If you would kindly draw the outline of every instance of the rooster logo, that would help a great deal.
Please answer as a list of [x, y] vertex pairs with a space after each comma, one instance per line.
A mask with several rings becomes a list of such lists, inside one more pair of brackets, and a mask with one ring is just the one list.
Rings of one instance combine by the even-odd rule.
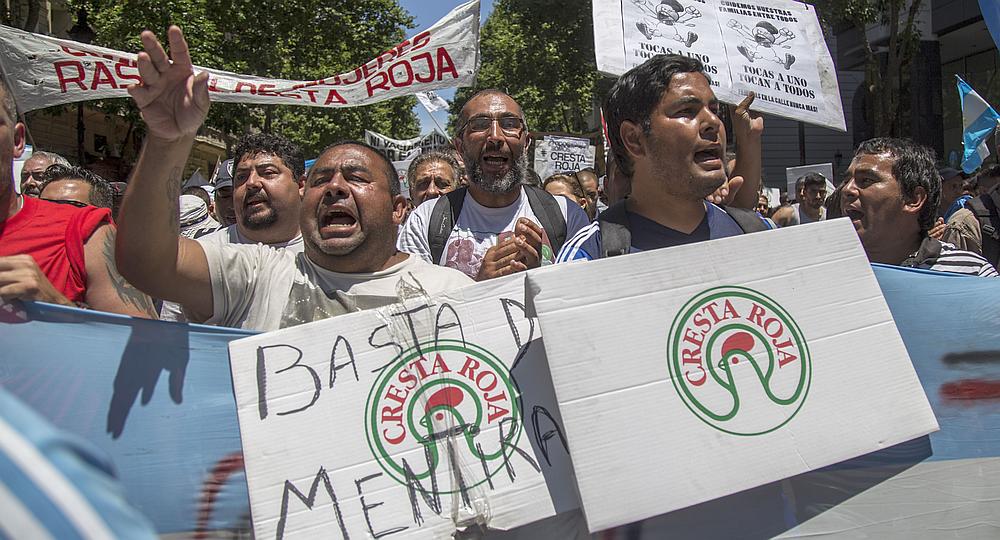
[[794, 33], [787, 28], [779, 29], [769, 22], [763, 21], [756, 24], [753, 28], [749, 28], [732, 18], [727, 26], [737, 32], [743, 39], [743, 43], [737, 46], [737, 50], [752, 63], [759, 59], [767, 59], [760, 51], [761, 48], [770, 51], [773, 56], [773, 61], [789, 70], [796, 60], [794, 55], [786, 52], [783, 58], [778, 52], [776, 48], [788, 49], [792, 48], [787, 43], [795, 38]]
[[651, 0], [632, 0], [632, 2], [644, 12], [644, 20], [637, 22], [635, 27], [649, 40], [660, 37], [674, 40], [684, 44], [688, 49], [698, 38], [698, 34], [688, 30], [684, 36], [677, 27], [695, 27], [690, 21], [702, 17], [701, 11], [693, 7], [685, 7], [676, 0], [661, 0], [659, 4], [654, 5]]

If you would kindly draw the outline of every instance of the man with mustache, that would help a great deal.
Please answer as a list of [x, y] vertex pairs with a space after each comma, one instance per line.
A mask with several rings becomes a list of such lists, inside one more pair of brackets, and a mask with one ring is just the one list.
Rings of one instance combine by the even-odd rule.
[[412, 211], [398, 238], [399, 250], [416, 254], [432, 263], [459, 269], [478, 281], [510, 274], [553, 262], [555, 253], [566, 239], [588, 224], [589, 220], [580, 206], [561, 196], [553, 196], [541, 189], [523, 185], [528, 176], [527, 153], [528, 132], [521, 107], [503, 91], [489, 89], [479, 92], [467, 101], [457, 120], [454, 143], [464, 162], [469, 181], [467, 188], [459, 188], [440, 198], [426, 202]]
[[[768, 229], [768, 225], [753, 211], [759, 180], [731, 182], [739, 187], [732, 206], [722, 207], [705, 200], [730, 180], [726, 154], [726, 129], [719, 116], [720, 107], [700, 60], [678, 55], [657, 55], [624, 74], [613, 86], [603, 105], [610, 140], [618, 168], [617, 174], [627, 176], [631, 182], [631, 195], [600, 214], [598, 220], [567, 241], [557, 260], [593, 259], [697, 242]], [[734, 111], [733, 122], [741, 143], [737, 157], [737, 165], [748, 171], [760, 171], [760, 137], [764, 121], [748, 110], [753, 98], [752, 93]]]
[[299, 190], [304, 179], [305, 163], [303, 152], [299, 146], [279, 135], [256, 133], [242, 136], [234, 150], [231, 204], [236, 217], [234, 224], [198, 239], [204, 243], [227, 244], [262, 244], [290, 249], [300, 253], [303, 249], [298, 219], [300, 204]]
[[[208, 112], [208, 73], [195, 75], [186, 43], [178, 26], [168, 29], [171, 55], [170, 60], [153, 32], [146, 31], [140, 36], [145, 50], [137, 58], [143, 82], [128, 89], [147, 124], [149, 131], [121, 209], [118, 261], [123, 273], [135, 280], [138, 287], [159, 298], [179, 303], [192, 321], [266, 331], [398, 302], [401, 295], [431, 296], [469, 284], [471, 280], [455, 270], [437, 267], [395, 249], [395, 236], [406, 206], [394, 165], [374, 149], [360, 142], [335, 143], [322, 152], [299, 188], [301, 199], [296, 217], [303, 233], [303, 253], [261, 245], [201, 243], [178, 236], [177, 202], [181, 175], [196, 134]], [[269, 175], [282, 176], [278, 151], [246, 157], [238, 152], [237, 179], [242, 173], [247, 190], [236, 198], [243, 207], [240, 219], [252, 227], [277, 223], [283, 211], [261, 192]]]

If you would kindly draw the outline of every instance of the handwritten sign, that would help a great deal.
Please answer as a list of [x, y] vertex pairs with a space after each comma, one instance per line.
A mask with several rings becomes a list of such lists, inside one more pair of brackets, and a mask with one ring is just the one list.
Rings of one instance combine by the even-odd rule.
[[348, 315], [236, 341], [229, 347], [255, 533], [259, 538], [283, 538], [324, 531], [323, 535], [346, 538], [397, 534], [416, 537], [445, 536], [468, 527], [510, 530], [576, 508], [567, 449], [536, 322], [524, 315], [522, 275], [466, 288], [449, 297], [433, 298], [418, 295], [396, 306]]

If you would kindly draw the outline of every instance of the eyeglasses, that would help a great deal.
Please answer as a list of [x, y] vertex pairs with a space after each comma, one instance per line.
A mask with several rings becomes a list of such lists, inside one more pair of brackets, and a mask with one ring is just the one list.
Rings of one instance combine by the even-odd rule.
[[488, 131], [492, 126], [494, 122], [498, 123], [501, 130], [505, 135], [514, 136], [519, 136], [524, 128], [524, 122], [520, 117], [514, 116], [491, 117], [489, 116], [477, 116], [469, 119], [460, 131], [464, 131], [467, 127], [472, 132], [478, 133]]
[[71, 205], [80, 208], [91, 206], [88, 204], [80, 201], [72, 200], [64, 200], [45, 198], [40, 198], [38, 199], [54, 203]]

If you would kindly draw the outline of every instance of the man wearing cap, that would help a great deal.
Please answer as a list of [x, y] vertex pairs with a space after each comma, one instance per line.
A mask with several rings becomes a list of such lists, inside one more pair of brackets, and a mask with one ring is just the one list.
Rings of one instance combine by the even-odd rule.
[[234, 208], [233, 199], [233, 160], [229, 159], [220, 163], [216, 171], [213, 184], [214, 188], [214, 209], [215, 219], [224, 227], [228, 227], [234, 225], [237, 221]]

